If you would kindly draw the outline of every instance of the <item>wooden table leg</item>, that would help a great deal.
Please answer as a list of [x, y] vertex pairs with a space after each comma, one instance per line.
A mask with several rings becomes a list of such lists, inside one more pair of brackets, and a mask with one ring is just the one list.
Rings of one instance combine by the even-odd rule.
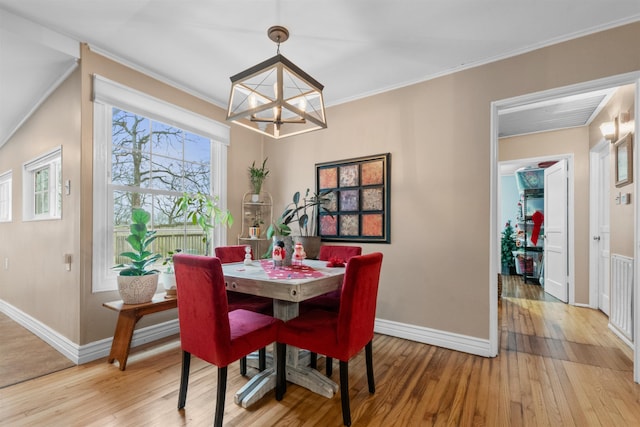
[[119, 368], [121, 371], [125, 371], [128, 355], [129, 355], [132, 338], [135, 326], [138, 320], [143, 317], [132, 311], [120, 311], [117, 322], [108, 362], [112, 363], [117, 359], [119, 363]]

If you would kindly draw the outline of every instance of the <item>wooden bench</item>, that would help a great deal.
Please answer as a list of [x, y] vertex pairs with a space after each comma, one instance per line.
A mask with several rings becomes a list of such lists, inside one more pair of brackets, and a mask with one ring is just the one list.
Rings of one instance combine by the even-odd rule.
[[107, 363], [112, 363], [117, 359], [119, 363], [119, 370], [124, 371], [126, 367], [127, 359], [129, 355], [132, 338], [136, 323], [145, 315], [172, 309], [177, 307], [177, 299], [174, 297], [165, 298], [165, 293], [159, 293], [154, 296], [151, 302], [139, 304], [124, 304], [122, 300], [103, 303], [103, 306], [119, 313], [110, 353]]

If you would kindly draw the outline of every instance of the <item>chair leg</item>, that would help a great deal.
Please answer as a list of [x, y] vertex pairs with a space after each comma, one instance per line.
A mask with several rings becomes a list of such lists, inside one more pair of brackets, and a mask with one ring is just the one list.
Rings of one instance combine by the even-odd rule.
[[366, 344], [365, 349], [366, 364], [367, 372], [368, 385], [370, 393], [375, 393], [375, 386], [373, 369], [372, 346], [372, 340]]
[[179, 410], [184, 408], [186, 402], [186, 398], [188, 385], [190, 364], [191, 354], [183, 350], [182, 364], [182, 368], [180, 385], [178, 405]]
[[326, 357], [326, 363], [325, 361], [326, 367], [326, 375], [327, 377], [331, 377], [332, 375], [333, 361], [331, 357]]
[[349, 393], [348, 376], [348, 362], [341, 361], [339, 362], [340, 368], [340, 380], [341, 398], [343, 418], [343, 422], [345, 426], [351, 426], [350, 401]]
[[240, 372], [241, 376], [246, 376], [247, 370], [247, 361], [246, 357], [242, 357], [240, 360]]
[[226, 392], [227, 374], [227, 366], [223, 367], [218, 367], [218, 378], [217, 395], [215, 415], [214, 424], [215, 427], [223, 427], [223, 420], [225, 401]]
[[317, 353], [313, 352], [310, 352], [310, 368], [313, 369], [317, 369]]
[[281, 401], [283, 397], [286, 392], [287, 383], [286, 382], [286, 344], [282, 343], [276, 343], [276, 357], [277, 361], [276, 372], [276, 400]]
[[259, 350], [259, 368], [258, 368], [260, 372], [264, 371], [266, 368], [266, 348], [264, 347], [260, 349]]

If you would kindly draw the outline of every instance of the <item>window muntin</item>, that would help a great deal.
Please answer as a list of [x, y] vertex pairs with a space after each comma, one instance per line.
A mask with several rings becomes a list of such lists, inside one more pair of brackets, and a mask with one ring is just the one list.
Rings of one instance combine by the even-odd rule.
[[[160, 236], [154, 251], [162, 253], [179, 248], [187, 248], [201, 241], [201, 235], [195, 240], [183, 220], [181, 233], [177, 233], [176, 201], [183, 191], [216, 194], [220, 208], [226, 208], [226, 168], [229, 127], [225, 125], [175, 106], [96, 75], [94, 79], [94, 205], [93, 292], [116, 290], [116, 273], [113, 269], [115, 255], [123, 251], [118, 246], [121, 239], [116, 237], [117, 228], [127, 228], [131, 204], [138, 204], [152, 214], [152, 226]], [[214, 233], [213, 245], [219, 245], [226, 241], [226, 229], [220, 226]], [[138, 139], [130, 137], [134, 123]], [[113, 116], [122, 123], [114, 128]]]
[[34, 220], [39, 220], [60, 219], [62, 211], [62, 184], [61, 161], [61, 148], [59, 147], [53, 151], [29, 162], [24, 165], [23, 174], [24, 179], [23, 184], [24, 199], [23, 214], [25, 221]]
[[8, 171], [0, 175], [0, 222], [10, 222], [12, 219], [12, 172]]

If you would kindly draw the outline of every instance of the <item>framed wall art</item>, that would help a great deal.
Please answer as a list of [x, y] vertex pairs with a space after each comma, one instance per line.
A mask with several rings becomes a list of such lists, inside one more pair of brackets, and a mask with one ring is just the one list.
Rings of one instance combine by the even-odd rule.
[[633, 158], [632, 135], [629, 133], [618, 140], [614, 145], [615, 157], [615, 187], [621, 187], [633, 182]]
[[333, 190], [329, 195], [329, 199], [323, 206], [329, 212], [323, 211], [318, 214], [318, 233], [324, 241], [342, 241], [390, 243], [390, 187], [389, 183], [390, 175], [390, 153], [316, 164], [316, 191]]

